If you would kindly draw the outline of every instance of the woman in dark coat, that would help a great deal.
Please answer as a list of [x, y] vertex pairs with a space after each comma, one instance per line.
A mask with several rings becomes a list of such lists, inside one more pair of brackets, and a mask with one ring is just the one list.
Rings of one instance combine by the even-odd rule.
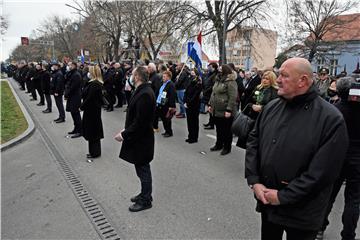
[[124, 160], [135, 165], [136, 173], [140, 180], [141, 184], [141, 193], [130, 199], [134, 204], [130, 207], [128, 211], [135, 212], [147, 209], [152, 207], [152, 179], [150, 163], [153, 159], [154, 153], [154, 139], [153, 122], [155, 115], [155, 96], [150, 84], [148, 82], [148, 73], [146, 67], [137, 67], [134, 72], [134, 84], [136, 89], [130, 100], [126, 116], [125, 128], [114, 137], [118, 141], [123, 141], [119, 157]]
[[193, 69], [190, 74], [191, 74], [191, 81], [189, 85], [187, 86], [184, 97], [184, 101], [185, 105], [187, 118], [188, 134], [188, 139], [184, 140], [190, 144], [198, 141], [199, 127], [200, 100], [200, 96], [202, 89], [202, 82], [199, 76], [197, 69]]
[[101, 154], [101, 145], [100, 141], [104, 136], [102, 123], [101, 116], [101, 108], [103, 103], [102, 94], [103, 84], [101, 72], [100, 68], [97, 66], [89, 66], [89, 74], [91, 79], [84, 88], [82, 96], [83, 97], [83, 101], [80, 108], [83, 112], [82, 125], [82, 134], [84, 138], [88, 141], [89, 147], [89, 154], [87, 154], [87, 158], [98, 158]]

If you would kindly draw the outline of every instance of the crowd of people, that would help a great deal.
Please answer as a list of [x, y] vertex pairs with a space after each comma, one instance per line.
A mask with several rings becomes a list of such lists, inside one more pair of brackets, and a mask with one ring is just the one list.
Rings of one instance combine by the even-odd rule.
[[[220, 151], [220, 155], [230, 154], [233, 139], [232, 124], [239, 110], [255, 122], [246, 142], [237, 145], [246, 149], [245, 166], [245, 175], [257, 201], [257, 211], [261, 212], [262, 224], [262, 239], [281, 239], [284, 231], [289, 239], [322, 239], [328, 222], [328, 216], [341, 186], [345, 182], [345, 205], [342, 218], [343, 222], [342, 239], [354, 239], [359, 214], [360, 194], [360, 99], [351, 95], [359, 92], [349, 90], [360, 81], [360, 72], [358, 68], [350, 77], [344, 72], [338, 76], [330, 77], [328, 69], [322, 68], [316, 74], [307, 60], [300, 58], [292, 58], [285, 61], [277, 73], [272, 69], [259, 70], [255, 67], [248, 71], [238, 69], [232, 64], [210, 63], [202, 73], [181, 63], [143, 61], [134, 65], [130, 62], [111, 62], [102, 64], [45, 62], [28, 64], [22, 61], [13, 66], [8, 74], [18, 82], [21, 89], [30, 94], [32, 102], [39, 98], [38, 106], [45, 106], [44, 114], [52, 112], [52, 94], [59, 114], [54, 123], [65, 122], [65, 111], [70, 112], [74, 123], [74, 129], [69, 132], [72, 138], [83, 137], [89, 142], [88, 160], [101, 156], [101, 140], [104, 136], [101, 115], [103, 107], [108, 113], [127, 104], [125, 127], [114, 137], [123, 144], [119, 157], [133, 164], [141, 183], [141, 193], [130, 199], [134, 204], [128, 210], [135, 212], [152, 207], [152, 179], [150, 165], [154, 155], [154, 133], [159, 132], [159, 120], [163, 125], [162, 137], [173, 137], [172, 118], [186, 119], [188, 132], [187, 143], [193, 144], [199, 141], [199, 114], [209, 112], [209, 122], [203, 125], [205, 130], [216, 129], [216, 141], [209, 151]], [[64, 111], [63, 99], [67, 100]]]

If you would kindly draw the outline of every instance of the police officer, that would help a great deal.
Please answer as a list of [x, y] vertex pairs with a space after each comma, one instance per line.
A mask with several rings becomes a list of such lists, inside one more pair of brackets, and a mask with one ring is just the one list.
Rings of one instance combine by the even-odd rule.
[[65, 113], [63, 104], [64, 84], [65, 82], [64, 77], [61, 71], [60, 70], [60, 64], [57, 62], [53, 62], [51, 67], [52, 73], [51, 81], [50, 86], [51, 92], [54, 96], [55, 102], [58, 109], [59, 114], [58, 118], [53, 121], [56, 123], [60, 123], [65, 122]]
[[328, 97], [327, 95], [327, 91], [330, 85], [331, 81], [330, 77], [329, 76], [329, 69], [325, 68], [321, 68], [319, 72], [319, 78], [316, 80], [315, 85], [318, 88], [319, 94], [324, 99]]

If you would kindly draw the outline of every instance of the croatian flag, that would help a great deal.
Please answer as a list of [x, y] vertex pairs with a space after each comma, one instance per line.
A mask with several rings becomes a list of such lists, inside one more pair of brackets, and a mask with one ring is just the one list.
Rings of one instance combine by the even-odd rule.
[[84, 64], [85, 60], [84, 52], [82, 48], [81, 50], [81, 63]]
[[196, 66], [198, 70], [200, 75], [202, 76], [201, 68], [202, 66], [202, 61], [201, 59], [202, 55], [202, 51], [201, 47], [202, 37], [201, 32], [200, 32], [197, 37], [196, 41], [188, 43], [188, 55], [191, 60], [195, 63], [195, 68]]

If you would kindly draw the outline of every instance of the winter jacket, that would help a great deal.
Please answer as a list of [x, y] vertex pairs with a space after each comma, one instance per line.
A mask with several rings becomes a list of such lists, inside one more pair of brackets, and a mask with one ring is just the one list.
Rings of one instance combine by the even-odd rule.
[[237, 111], [236, 107], [237, 89], [236, 76], [237, 78], [236, 72], [232, 72], [232, 73], [227, 75], [226, 78], [224, 76], [218, 77], [213, 87], [212, 94], [209, 103], [212, 109], [213, 116], [218, 117], [225, 117], [225, 112], [230, 112], [234, 117]]
[[333, 106], [318, 96], [315, 86], [312, 86], [306, 94], [296, 96], [291, 101], [281, 98], [277, 98], [266, 105], [258, 118], [254, 128], [250, 133], [247, 143], [245, 162], [245, 176], [249, 184], [261, 183], [268, 188], [278, 190], [278, 197], [280, 202], [279, 206], [264, 205], [258, 202], [258, 210], [266, 213], [270, 222], [293, 228], [311, 230], [319, 230], [322, 224], [334, 182], [338, 178], [348, 146], [348, 137], [345, 122], [340, 112]]

